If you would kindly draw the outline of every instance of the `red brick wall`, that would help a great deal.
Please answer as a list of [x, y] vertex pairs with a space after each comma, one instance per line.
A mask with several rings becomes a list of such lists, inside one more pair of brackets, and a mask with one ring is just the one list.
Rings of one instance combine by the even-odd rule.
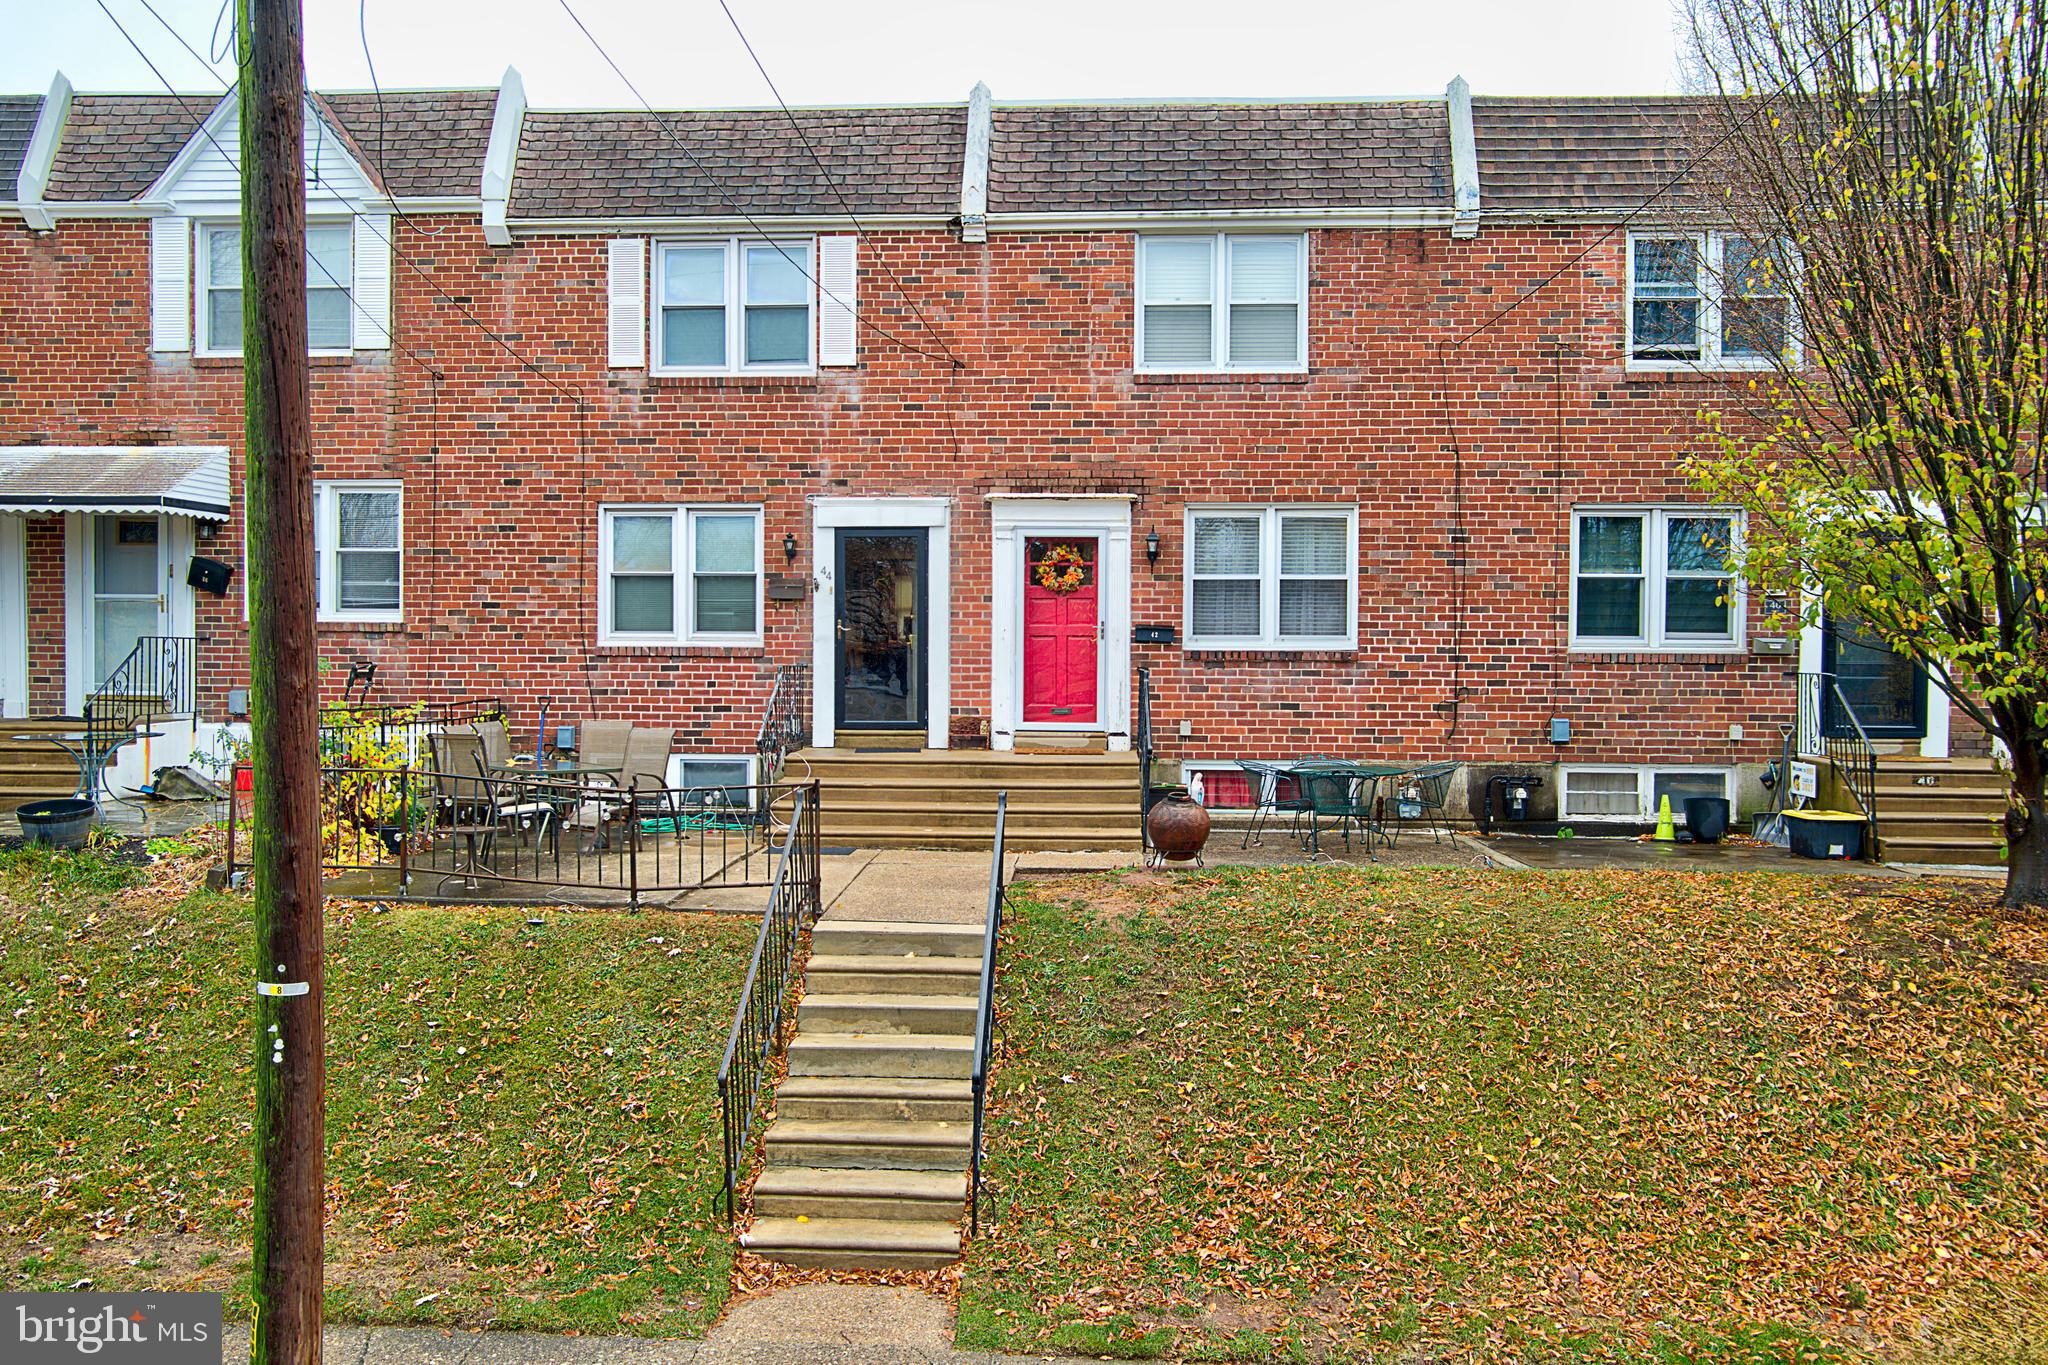
[[[407, 532], [404, 626], [326, 629], [326, 659], [377, 658], [386, 697], [502, 692], [523, 726], [546, 695], [558, 719], [619, 715], [677, 724], [681, 749], [747, 750], [777, 663], [810, 659], [809, 602], [768, 602], [765, 650], [598, 649], [595, 644], [595, 507], [605, 501], [732, 501], [764, 504], [768, 571], [780, 573], [785, 531], [810, 555], [807, 495], [938, 494], [953, 497], [953, 707], [960, 718], [989, 712], [989, 491], [1129, 491], [1137, 542], [1156, 529], [1164, 546], [1156, 567], [1137, 557], [1133, 620], [1181, 625], [1182, 506], [1189, 501], [1340, 501], [1361, 507], [1360, 648], [1336, 654], [1218, 654], [1136, 645], [1133, 661], [1153, 668], [1163, 740], [1174, 755], [1227, 758], [1309, 751], [1530, 761], [1764, 761], [1792, 704], [1787, 662], [1736, 656], [1572, 656], [1565, 651], [1570, 507], [1577, 502], [1691, 500], [1677, 467], [1696, 408], [1720, 387], [1626, 374], [1620, 361], [1622, 240], [1593, 241], [1604, 228], [1491, 228], [1470, 243], [1425, 230], [1312, 233], [1311, 375], [1268, 380], [1157, 378], [1132, 373], [1132, 239], [1129, 234], [1008, 235], [971, 247], [942, 232], [890, 231], [862, 245], [861, 308], [880, 327], [937, 351], [890, 282], [899, 278], [966, 367], [913, 355], [863, 328], [861, 367], [781, 380], [666, 378], [604, 367], [605, 239], [560, 237], [489, 248], [472, 221], [447, 218], [397, 232], [399, 249], [588, 405], [584, 409], [520, 366], [401, 263], [392, 273], [398, 349], [389, 358], [317, 364], [313, 400], [321, 476], [402, 478]], [[219, 442], [240, 449], [240, 364], [148, 357], [146, 225], [65, 223], [53, 236], [0, 235], [0, 441]], [[210, 698], [240, 679], [241, 594], [199, 604]], [[1590, 245], [1593, 252], [1530, 305], [1439, 362], [1439, 350]], [[240, 519], [202, 551], [240, 562]], [[1571, 745], [1547, 742], [1552, 715], [1572, 720]]]
[[56, 714], [65, 711], [66, 617], [64, 574], [64, 522], [58, 517], [34, 517], [26, 520], [24, 561], [27, 615], [28, 706], [30, 715]]

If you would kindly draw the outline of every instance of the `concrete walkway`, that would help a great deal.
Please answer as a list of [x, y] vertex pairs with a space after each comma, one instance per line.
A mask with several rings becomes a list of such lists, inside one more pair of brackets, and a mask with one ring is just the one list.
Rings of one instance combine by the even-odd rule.
[[[324, 1359], [331, 1365], [714, 1365], [1008, 1365], [1060, 1359], [959, 1351], [952, 1347], [951, 1313], [941, 1300], [916, 1290], [875, 1286], [822, 1284], [801, 1286], [737, 1304], [703, 1341], [654, 1340], [628, 1337], [568, 1337], [543, 1334], [411, 1328], [328, 1328], [323, 1335]], [[223, 1360], [232, 1361], [248, 1357], [248, 1325], [231, 1323], [224, 1332]]]

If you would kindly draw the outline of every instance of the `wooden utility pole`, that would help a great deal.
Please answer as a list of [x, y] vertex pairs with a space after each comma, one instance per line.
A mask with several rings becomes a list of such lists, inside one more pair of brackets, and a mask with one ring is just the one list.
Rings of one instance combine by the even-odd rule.
[[309, 402], [303, 155], [304, 70], [300, 0], [237, 0], [244, 287], [243, 312], [254, 810], [252, 846], [257, 1011], [252, 1360], [259, 1365], [317, 1365], [321, 1357], [324, 1132], [323, 943], [318, 775], [312, 466]]

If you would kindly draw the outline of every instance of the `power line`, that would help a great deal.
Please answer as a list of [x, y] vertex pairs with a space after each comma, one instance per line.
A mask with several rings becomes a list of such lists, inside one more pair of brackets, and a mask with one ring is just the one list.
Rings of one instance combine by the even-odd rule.
[[646, 98], [576, 13], [568, 0], [557, 0], [565, 12], [605, 62], [640, 102], [658, 127], [683, 153], [697, 173], [712, 184], [746, 223], [823, 295], [847, 310], [858, 322], [897, 346], [927, 359], [948, 362], [956, 368], [965, 367], [949, 350], [943, 356], [934, 354], [892, 333], [859, 312], [850, 301], [843, 299], [819, 282], [813, 273], [791, 256], [747, 210], [741, 200], [706, 168], [690, 147]]
[[[1772, 92], [1758, 101], [1750, 114], [1728, 129], [1680, 167], [1676, 173], [1552, 273], [1480, 324], [1448, 344], [1448, 349], [1457, 349], [1494, 326], [1578, 265], [1686, 180], [1692, 172], [1729, 142], [1748, 123], [1769, 110], [1771, 103], [1783, 97], [1821, 54], [1817, 53], [1798, 67]], [[1876, 0], [1848, 30], [1853, 33], [1885, 4], [1887, 0]]]
[[[726, 0], [718, 0], [719, 5], [806, 151], [832, 191], [862, 241], [872, 243], [842, 189], [821, 158], [754, 48]], [[874, 257], [888, 275], [894, 288], [901, 295], [921, 326], [931, 334], [957, 368], [967, 368], [927, 318], [894, 270], [880, 254]]]

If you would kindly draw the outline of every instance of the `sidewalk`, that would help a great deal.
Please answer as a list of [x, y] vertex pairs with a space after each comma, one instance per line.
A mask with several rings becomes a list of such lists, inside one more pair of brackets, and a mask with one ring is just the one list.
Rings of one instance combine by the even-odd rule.
[[[323, 1356], [330, 1365], [714, 1365], [1011, 1365], [1056, 1359], [953, 1350], [950, 1314], [944, 1302], [913, 1289], [825, 1284], [801, 1286], [737, 1304], [702, 1342], [618, 1337], [570, 1337], [541, 1334], [416, 1328], [329, 1327], [323, 1334]], [[231, 1323], [224, 1334], [223, 1361], [248, 1358], [248, 1325]]]

